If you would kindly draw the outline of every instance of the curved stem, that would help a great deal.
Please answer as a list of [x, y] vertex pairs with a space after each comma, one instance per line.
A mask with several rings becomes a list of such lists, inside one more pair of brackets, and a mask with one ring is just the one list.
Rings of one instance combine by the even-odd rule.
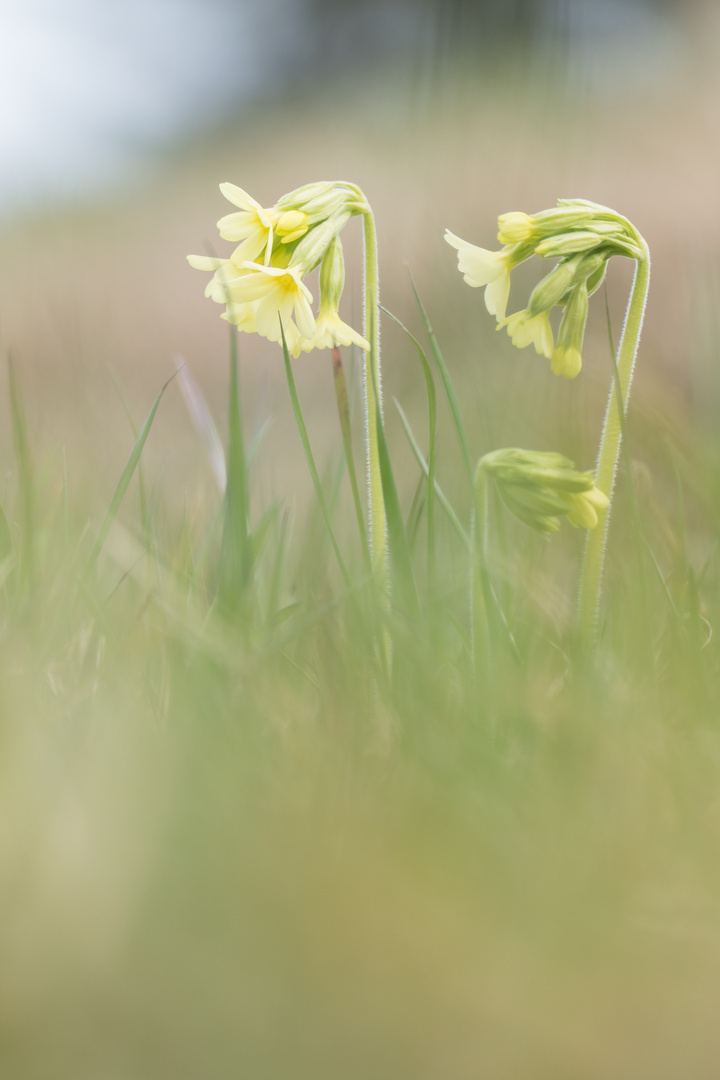
[[605, 512], [598, 512], [598, 525], [588, 533], [580, 585], [578, 621], [581, 638], [585, 644], [592, 644], [596, 634], [599, 604], [602, 587], [605, 553], [617, 466], [622, 438], [623, 415], [626, 411], [645, 310], [650, 276], [650, 259], [647, 247], [643, 240], [644, 258], [637, 262], [628, 308], [618, 351], [616, 372], [610, 392], [598, 457], [595, 482], [597, 487], [609, 497], [609, 504]]
[[377, 242], [373, 213], [368, 209], [363, 213], [364, 259], [364, 335], [371, 345], [370, 353], [364, 353], [364, 393], [369, 515], [368, 520], [372, 565], [377, 581], [386, 587], [388, 574], [387, 527], [378, 445], [378, 425], [382, 417], [382, 395], [379, 329], [379, 288]]

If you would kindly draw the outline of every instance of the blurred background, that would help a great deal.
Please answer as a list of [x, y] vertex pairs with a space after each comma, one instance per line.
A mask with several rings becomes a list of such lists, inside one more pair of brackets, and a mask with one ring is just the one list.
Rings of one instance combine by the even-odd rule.
[[[707, 752], [676, 761], [647, 715], [634, 733], [618, 722], [598, 764], [582, 721], [591, 707], [542, 698], [548, 713], [565, 710], [573, 736], [527, 782], [510, 746], [499, 779], [488, 766], [495, 743], [460, 765], [429, 724], [427, 761], [388, 764], [371, 750], [326, 760], [305, 734], [318, 719], [310, 692], [289, 698], [268, 735], [260, 685], [257, 704], [231, 698], [244, 724], [227, 723], [212, 661], [200, 681], [181, 657], [179, 740], [167, 739], [167, 670], [158, 662], [159, 719], [147, 724], [138, 654], [115, 644], [121, 662], [101, 693], [105, 714], [70, 686], [61, 709], [49, 679], [31, 690], [27, 656], [2, 641], [6, 674], [0, 685], [0, 1058], [5, 1076], [33, 1080], [306, 1080], [476, 1080], [713, 1080], [720, 1051], [715, 1013], [720, 983], [716, 789], [695, 767]], [[0, 348], [16, 362], [38, 466], [99, 521], [134, 441], [128, 411], [140, 422], [180, 358], [188, 365], [225, 433], [229, 333], [185, 254], [225, 250], [214, 224], [228, 209], [217, 184], [231, 180], [267, 206], [293, 187], [318, 179], [347, 179], [361, 185], [377, 215], [383, 303], [419, 335], [420, 322], [406, 276], [411, 270], [456, 381], [475, 456], [502, 444], [559, 450], [591, 468], [611, 372], [602, 292], [592, 306], [583, 375], [570, 385], [550, 377], [547, 362], [496, 333], [479, 292], [464, 286], [443, 229], [492, 249], [499, 212], [549, 208], [558, 197], [587, 197], [626, 214], [647, 239], [654, 260], [650, 298], [631, 412], [632, 455], [648, 486], [673, 487], [675, 459], [700, 442], [717, 461], [720, 399], [720, 5], [711, 0], [266, 0], [0, 0]], [[312, 492], [290, 411], [280, 350], [264, 339], [240, 336], [241, 379], [248, 436], [264, 433], [254, 464], [257, 505], [279, 496], [303, 509]], [[176, 384], [162, 401], [144, 456], [153, 496], [179, 515], [187, 504], [213, 510], [221, 496]], [[385, 317], [382, 344], [388, 434], [406, 505], [417, 475], [391, 400], [398, 397], [424, 442], [427, 404], [417, 358], [401, 331]], [[329, 354], [305, 354], [294, 364], [311, 440], [324, 466], [339, 450]], [[345, 319], [360, 323], [361, 245], [358, 221], [347, 225]], [[608, 274], [607, 311], [617, 341], [633, 268], [616, 258]], [[457, 452], [446, 414], [440, 422], [439, 477], [452, 494]], [[514, 280], [510, 311], [522, 306], [540, 271], [530, 264]], [[68, 647], [69, 659], [93, 679], [89, 633]], [[1, 424], [0, 451], [9, 463], [9, 424]], [[444, 768], [462, 777], [449, 801]], [[621, 680], [616, 700], [633, 701]]]

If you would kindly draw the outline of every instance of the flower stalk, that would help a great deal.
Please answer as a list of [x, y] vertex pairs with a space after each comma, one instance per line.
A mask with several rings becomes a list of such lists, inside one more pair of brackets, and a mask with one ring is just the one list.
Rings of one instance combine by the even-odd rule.
[[650, 257], [647, 245], [643, 239], [643, 258], [637, 260], [633, 284], [618, 352], [616, 370], [610, 391], [598, 456], [596, 472], [596, 485], [607, 494], [609, 501], [606, 509], [600, 512], [598, 528], [588, 535], [580, 583], [578, 622], [581, 640], [590, 646], [596, 637], [600, 596], [601, 596], [605, 553], [615, 481], [622, 439], [623, 416], [626, 412], [648, 294], [650, 271]]
[[363, 216], [364, 260], [364, 317], [363, 332], [370, 345], [370, 349], [364, 353], [364, 400], [370, 544], [372, 568], [378, 583], [383, 587], [387, 585], [388, 570], [387, 523], [380, 464], [378, 426], [382, 421], [382, 395], [379, 322], [379, 279], [376, 231], [372, 211], [368, 208]]

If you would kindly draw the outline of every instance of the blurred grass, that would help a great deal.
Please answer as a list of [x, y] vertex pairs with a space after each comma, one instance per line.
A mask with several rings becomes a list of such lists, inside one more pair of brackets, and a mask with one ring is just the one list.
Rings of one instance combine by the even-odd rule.
[[[720, 989], [720, 758], [718, 656], [720, 457], [707, 391], [717, 380], [715, 237], [683, 232], [682, 152], [668, 160], [664, 147], [688, 127], [688, 114], [645, 111], [645, 154], [634, 145], [636, 116], [591, 116], [570, 131], [536, 110], [533, 130], [485, 90], [451, 129], [440, 105], [428, 132], [359, 129], [353, 112], [315, 103], [316, 140], [278, 151], [289, 115], [264, 113], [247, 129], [176, 162], [160, 186], [121, 204], [29, 221], [7, 231], [2, 267], [3, 339], [14, 358], [13, 405], [3, 437], [5, 535], [0, 518], [0, 1059], [6, 1076], [37, 1080], [366, 1077], [646, 1080], [713, 1079], [720, 1050], [714, 1004]], [[377, 603], [368, 587], [348, 488], [344, 485], [332, 519], [352, 584], [342, 583], [299, 451], [278, 350], [243, 335], [239, 348], [246, 444], [274, 417], [253, 456], [240, 526], [252, 530], [253, 580], [242, 620], [214, 602], [220, 574], [222, 500], [175, 386], [168, 387], [143, 450], [146, 501], [141, 520], [133, 481], [88, 578], [87, 561], [136, 438], [103, 368], [113, 363], [139, 416], [148, 411], [179, 352], [185, 354], [217, 418], [227, 413], [226, 333], [180, 260], [208, 231], [208, 200], [218, 179], [233, 179], [266, 198], [322, 173], [348, 176], [366, 188], [378, 218], [386, 281], [382, 298], [432, 354], [400, 264], [407, 255], [457, 389], [471, 459], [502, 443], [561, 450], [590, 466], [611, 371], [603, 312], [597, 316], [582, 379], [561, 387], [537, 357], [515, 353], [489, 326], [476, 293], [463, 289], [441, 243], [442, 228], [469, 222], [468, 239], [490, 244], [497, 210], [550, 204], [559, 193], [595, 196], [627, 213], [649, 239], [657, 269], [628, 427], [638, 513], [656, 563], [641, 549], [648, 597], [639, 595], [637, 539], [622, 478], [612, 527], [602, 644], [594, 665], [575, 654], [571, 628], [582, 537], [568, 528], [551, 543], [508, 521], [506, 542], [491, 549], [491, 570], [517, 645], [495, 648], [487, 696], [478, 702], [471, 673], [467, 546], [436, 503], [434, 588], [424, 588], [428, 551], [421, 493], [410, 533], [420, 611], [392, 608], [393, 675], [386, 678], [376, 652]], [[342, 455], [329, 356], [317, 353], [294, 370], [323, 491], [331, 493]], [[384, 319], [386, 400], [396, 395], [427, 458], [427, 383], [412, 341]], [[470, 495], [447, 401], [438, 399], [437, 478], [465, 529], [469, 526]], [[392, 409], [387, 408], [388, 449], [405, 524], [414, 492], [428, 489]], [[620, 324], [625, 271], [611, 267], [610, 311]], [[509, 168], [518, 155], [533, 162], [533, 177]], [[711, 154], [691, 183], [698, 192], [713, 166]], [[708, 267], [698, 288], [694, 242]]]

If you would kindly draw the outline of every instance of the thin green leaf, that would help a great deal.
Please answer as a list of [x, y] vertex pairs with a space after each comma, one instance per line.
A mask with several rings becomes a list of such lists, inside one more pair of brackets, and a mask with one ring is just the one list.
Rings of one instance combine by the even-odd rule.
[[336, 539], [311, 447], [298, 396], [284, 332], [281, 321], [280, 325], [284, 360], [288, 386], [294, 417], [322, 514], [325, 521], [329, 536], [346, 588], [350, 589], [350, 579]]
[[[445, 511], [452, 525], [468, 552], [472, 551], [470, 538], [460, 521], [447, 498], [436, 480], [434, 484], [434, 491], [439, 503]], [[393, 399], [398, 412], [412, 451], [425, 476], [429, 476], [429, 467], [416, 440], [407, 417], [397, 399]]]
[[[416, 614], [419, 610], [418, 598], [414, 579], [410, 549], [401, 510], [387, 445], [380, 407], [376, 405], [378, 454], [387, 522], [389, 551], [393, 583], [397, 585], [398, 594], [401, 602], [411, 614]], [[380, 400], [374, 370], [372, 375], [376, 401]]]
[[160, 390], [137, 437], [129, 458], [122, 473], [102, 523], [87, 565], [86, 572], [90, 571], [96, 562], [107, 536], [112, 523], [115, 518], [139, 461], [161, 400], [167, 388], [176, 376], [174, 372]]
[[401, 321], [388, 310], [382, 308], [406, 334], [414, 344], [421, 362], [425, 379], [428, 399], [428, 443], [427, 474], [427, 514], [428, 536], [428, 589], [431, 597], [435, 595], [436, 566], [435, 521], [435, 489], [437, 398], [432, 370], [420, 343]]
[[333, 372], [335, 393], [342, 436], [344, 452], [352, 494], [356, 518], [361, 541], [364, 561], [367, 569], [371, 570], [371, 560], [369, 543], [353, 454], [349, 395], [339, 349], [333, 348]]
[[452, 417], [470, 484], [474, 483], [474, 471], [465, 427], [462, 418], [455, 390], [436, 337], [423, 304], [417, 291], [412, 275], [408, 272], [410, 283], [430, 344], [434, 359], [438, 367], [451, 411]]

